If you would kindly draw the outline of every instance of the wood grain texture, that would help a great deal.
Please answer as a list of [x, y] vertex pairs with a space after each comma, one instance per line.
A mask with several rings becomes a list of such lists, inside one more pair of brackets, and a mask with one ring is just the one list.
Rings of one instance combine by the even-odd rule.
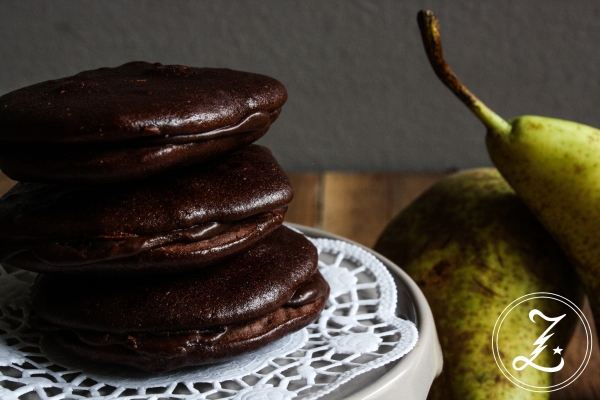
[[288, 173], [288, 176], [294, 189], [294, 197], [288, 208], [285, 219], [286, 221], [313, 227], [318, 227], [320, 218], [319, 213], [320, 209], [319, 205], [320, 175], [317, 173]]
[[1, 173], [0, 174], [0, 196], [1, 196], [5, 193], [16, 184], [16, 182], [10, 179], [5, 175]]
[[370, 173], [360, 174], [333, 172], [323, 174], [322, 185], [322, 213], [321, 228], [326, 231], [349, 238], [369, 247], [373, 246], [377, 236], [391, 218], [392, 213], [388, 177], [384, 174], [374, 174]]
[[325, 230], [348, 238], [369, 247], [373, 246], [377, 238], [389, 221], [431, 185], [441, 178], [444, 174], [358, 173], [327, 172], [323, 175], [322, 184], [322, 214], [321, 228]]
[[394, 216], [409, 205], [413, 201], [431, 186], [439, 180], [449, 174], [443, 173], [407, 173], [399, 174], [388, 174], [390, 182], [389, 181], [391, 196], [392, 212]]
[[[583, 400], [595, 400], [600, 399], [600, 355], [598, 345], [599, 343], [589, 303], [586, 299], [583, 311], [591, 326], [593, 340], [591, 357], [587, 366], [579, 378], [572, 384], [561, 390], [552, 393], [551, 400], [570, 400], [574, 399]], [[580, 366], [586, 351], [586, 335], [583, 328], [580, 324], [574, 333], [572, 338], [564, 353], [565, 367], [555, 375], [555, 383], [560, 383], [567, 379], [575, 373]]]

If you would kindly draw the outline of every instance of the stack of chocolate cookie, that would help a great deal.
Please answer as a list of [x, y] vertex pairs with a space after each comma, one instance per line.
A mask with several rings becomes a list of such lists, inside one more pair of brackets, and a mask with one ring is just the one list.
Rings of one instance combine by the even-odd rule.
[[115, 68], [103, 68], [23, 88], [0, 97], [0, 169], [19, 183], [0, 199], [0, 262], [40, 273], [32, 289], [32, 323], [65, 349], [87, 359], [127, 365], [152, 372], [224, 360], [262, 346], [312, 322], [323, 309], [330, 288], [317, 270], [317, 251], [305, 237], [281, 225], [293, 192], [287, 177], [268, 149], [251, 143], [263, 136], [278, 115], [287, 96], [281, 83], [266, 76], [223, 69], [195, 68], [135, 62]]

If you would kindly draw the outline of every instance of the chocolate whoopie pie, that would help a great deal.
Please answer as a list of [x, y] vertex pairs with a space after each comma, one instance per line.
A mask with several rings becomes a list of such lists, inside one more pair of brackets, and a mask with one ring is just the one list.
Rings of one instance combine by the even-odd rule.
[[329, 293], [329, 286], [317, 269], [317, 252], [313, 245], [302, 235], [282, 226], [251, 249], [221, 263], [189, 273], [163, 277], [143, 277], [114, 279], [73, 276], [39, 275], [32, 289], [32, 324], [54, 339], [58, 344], [75, 354], [91, 360], [126, 365], [149, 371], [161, 371], [223, 360], [255, 349], [307, 325], [317, 318], [323, 309]]
[[268, 149], [257, 145], [251, 145], [243, 149], [208, 163], [170, 171], [148, 178], [136, 181], [98, 185], [64, 185], [33, 183], [19, 183], [0, 199], [0, 261], [21, 268], [37, 272], [67, 274], [156, 274], [180, 272], [206, 266], [248, 248], [281, 224], [293, 192], [288, 178]]
[[0, 169], [13, 180], [29, 182], [112, 182], [142, 178], [174, 167], [203, 162], [241, 148], [260, 138], [278, 116], [287, 96], [284, 86], [275, 79], [262, 75], [225, 69], [205, 68], [132, 62], [115, 68], [103, 68], [82, 72], [74, 76], [43, 82], [11, 92], [0, 97]]

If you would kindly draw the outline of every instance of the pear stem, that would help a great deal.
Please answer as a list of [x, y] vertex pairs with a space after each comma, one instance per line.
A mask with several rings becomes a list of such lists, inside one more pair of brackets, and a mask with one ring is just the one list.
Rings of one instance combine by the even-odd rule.
[[440, 38], [438, 21], [432, 11], [426, 10], [421, 10], [418, 14], [417, 19], [426, 53], [432, 67], [439, 79], [480, 119], [487, 128], [500, 133], [507, 134], [511, 132], [512, 126], [505, 120], [490, 109], [466, 88], [453, 72], [445, 60], [443, 55], [441, 42]]

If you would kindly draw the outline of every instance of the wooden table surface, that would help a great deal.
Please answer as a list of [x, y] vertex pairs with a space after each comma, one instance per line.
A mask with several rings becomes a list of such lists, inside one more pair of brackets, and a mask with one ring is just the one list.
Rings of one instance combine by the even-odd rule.
[[[389, 221], [394, 216], [431, 185], [444, 176], [444, 174], [356, 173], [325, 172], [327, 173], [289, 173], [295, 192], [295, 197], [287, 212], [286, 221], [318, 228], [350, 239], [369, 247], [373, 246], [378, 236]], [[552, 394], [552, 400], [572, 399], [587, 400], [600, 400], [600, 355], [597, 350], [599, 345], [594, 331], [594, 340], [592, 357], [585, 371], [574, 383]], [[585, 350], [585, 333], [577, 330], [565, 353], [566, 367], [555, 376], [560, 381], [571, 375], [576, 368], [578, 358]], [[15, 183], [0, 173], [0, 196]], [[587, 303], [583, 311], [592, 324], [592, 318]]]

